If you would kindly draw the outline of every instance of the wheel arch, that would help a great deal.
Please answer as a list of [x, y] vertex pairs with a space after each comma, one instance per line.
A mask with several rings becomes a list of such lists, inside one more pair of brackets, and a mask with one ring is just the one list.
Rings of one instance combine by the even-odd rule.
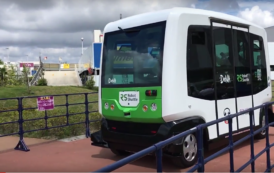
[[[188, 118], [175, 121], [174, 121], [176, 124], [175, 129], [174, 127], [173, 131], [178, 131], [178, 133], [181, 133], [197, 126], [201, 124], [202, 124], [206, 123], [205, 119], [202, 116], [196, 115]], [[205, 149], [208, 149], [208, 145], [209, 135], [208, 127], [205, 127], [203, 131], [203, 144]]]

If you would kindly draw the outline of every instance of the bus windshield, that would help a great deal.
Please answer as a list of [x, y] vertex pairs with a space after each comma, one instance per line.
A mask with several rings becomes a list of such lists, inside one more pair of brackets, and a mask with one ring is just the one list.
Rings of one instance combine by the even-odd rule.
[[119, 28], [121, 29], [115, 32], [105, 33], [104, 43], [103, 48], [102, 67], [101, 84], [102, 87], [128, 87], [151, 86], [160, 86], [162, 81], [162, 72], [163, 50], [164, 44], [165, 22], [161, 22], [157, 23], [151, 24], [128, 29]]

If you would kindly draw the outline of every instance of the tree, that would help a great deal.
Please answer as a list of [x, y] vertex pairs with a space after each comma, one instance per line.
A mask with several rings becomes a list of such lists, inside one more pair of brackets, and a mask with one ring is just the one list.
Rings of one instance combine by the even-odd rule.
[[16, 78], [16, 70], [14, 66], [12, 65], [10, 65], [10, 67], [7, 71], [7, 84], [10, 85], [19, 85], [20, 83], [19, 79], [18, 78], [17, 76]]
[[22, 73], [23, 73], [26, 85], [27, 85], [28, 93], [30, 93], [29, 77], [28, 76], [30, 69], [24, 65], [23, 64], [23, 69]]
[[0, 78], [1, 82], [0, 80], [1, 83], [0, 84], [1, 86], [5, 86], [6, 85], [7, 77], [7, 71], [6, 66], [2, 66], [4, 67], [0, 67]]
[[6, 84], [6, 78], [7, 80], [6, 74], [7, 76], [7, 71], [6, 66], [5, 66], [3, 61], [0, 59], [0, 85], [3, 86]]

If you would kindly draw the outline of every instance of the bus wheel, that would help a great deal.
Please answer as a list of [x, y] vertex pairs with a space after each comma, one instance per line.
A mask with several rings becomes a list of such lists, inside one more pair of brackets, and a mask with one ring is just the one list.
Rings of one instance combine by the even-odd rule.
[[[266, 136], [266, 130], [262, 130], [262, 131], [253, 137], [256, 139], [264, 139]], [[265, 126], [265, 115], [263, 115], [262, 117], [261, 115], [261, 119], [260, 128], [261, 128]]]
[[129, 154], [129, 152], [123, 150], [113, 149], [115, 148], [110, 148], [110, 149], [115, 155], [120, 156], [124, 156]]
[[179, 157], [174, 158], [174, 163], [179, 166], [184, 168], [192, 166], [196, 163], [198, 159], [197, 150], [197, 140], [195, 136], [196, 135], [190, 134], [184, 138], [182, 146], [182, 155]]

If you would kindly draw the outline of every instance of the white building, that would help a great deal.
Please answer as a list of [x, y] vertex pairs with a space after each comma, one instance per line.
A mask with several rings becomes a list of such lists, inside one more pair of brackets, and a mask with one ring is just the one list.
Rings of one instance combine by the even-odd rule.
[[38, 68], [39, 68], [40, 64], [40, 62], [38, 61], [25, 61], [23, 62], [4, 62], [4, 65], [0, 65], [0, 68], [4, 66], [6, 66], [7, 70], [11, 69], [11, 66], [13, 66], [18, 75], [21, 75], [22, 74], [23, 66], [24, 65], [28, 67], [29, 67], [30, 71], [29, 69], [29, 77], [33, 76]]

